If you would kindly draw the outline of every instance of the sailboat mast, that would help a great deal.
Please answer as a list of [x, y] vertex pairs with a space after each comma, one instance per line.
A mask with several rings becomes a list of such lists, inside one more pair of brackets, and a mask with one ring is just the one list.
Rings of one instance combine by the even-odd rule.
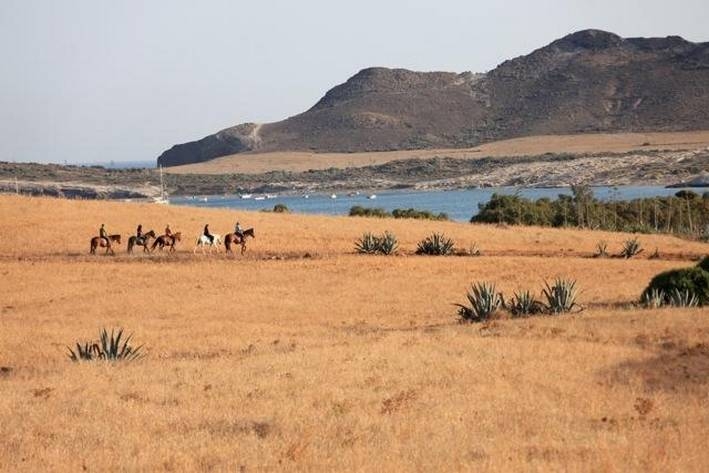
[[165, 200], [165, 194], [163, 176], [163, 171], [162, 166], [159, 166], [160, 175], [161, 193], [161, 199]]

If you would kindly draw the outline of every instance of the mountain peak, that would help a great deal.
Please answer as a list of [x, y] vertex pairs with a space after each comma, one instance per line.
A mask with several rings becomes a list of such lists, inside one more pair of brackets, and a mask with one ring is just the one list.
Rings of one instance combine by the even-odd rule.
[[554, 42], [549, 46], [555, 46], [561, 49], [566, 50], [584, 49], [589, 50], [599, 50], [617, 47], [623, 42], [623, 38], [613, 33], [596, 29], [586, 29], [568, 35]]

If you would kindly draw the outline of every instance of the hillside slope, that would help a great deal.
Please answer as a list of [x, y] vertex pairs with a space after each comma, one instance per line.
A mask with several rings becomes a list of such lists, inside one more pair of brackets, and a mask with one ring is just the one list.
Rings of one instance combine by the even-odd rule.
[[709, 43], [693, 43], [676, 36], [664, 38], [622, 38], [614, 34], [597, 30], [586, 30], [569, 35], [527, 55], [506, 61], [486, 74], [435, 72], [415, 72], [402, 69], [371, 68], [362, 70], [346, 82], [332, 89], [308, 111], [282, 121], [263, 125], [248, 123], [226, 129], [197, 141], [174, 146], [158, 158], [159, 165], [170, 166], [206, 161], [216, 157], [249, 151], [266, 152], [280, 151], [349, 152], [384, 151], [412, 149], [471, 147], [486, 142], [523, 136], [555, 134], [698, 130], [709, 128]]

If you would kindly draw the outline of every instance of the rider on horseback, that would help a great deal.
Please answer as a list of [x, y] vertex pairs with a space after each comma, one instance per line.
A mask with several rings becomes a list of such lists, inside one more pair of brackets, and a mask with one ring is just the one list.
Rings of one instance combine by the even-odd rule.
[[136, 241], [142, 243], [143, 239], [142, 230], [142, 224], [139, 224], [136, 230]]
[[239, 237], [240, 241], [243, 241], [244, 239], [244, 234], [239, 222], [237, 220], [235, 227], [234, 233]]
[[100, 239], [105, 240], [107, 247], [110, 247], [110, 240], [104, 224], [101, 224], [100, 230], [99, 231], [99, 235]]
[[204, 228], [204, 229], [203, 233], [205, 237], [209, 238], [210, 242], [210, 244], [213, 244], [214, 240], [214, 236], [211, 234], [210, 233], [208, 228], [208, 224], [206, 224]]

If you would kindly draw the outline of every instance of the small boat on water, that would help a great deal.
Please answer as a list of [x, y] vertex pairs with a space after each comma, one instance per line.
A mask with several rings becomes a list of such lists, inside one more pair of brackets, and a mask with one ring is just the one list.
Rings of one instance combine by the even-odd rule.
[[309, 199], [310, 195], [309, 197], [309, 194], [304, 194], [302, 197], [305, 199]]
[[204, 202], [207, 202], [208, 201], [208, 197], [202, 197], [200, 200]]
[[253, 197], [252, 194], [241, 194], [240, 197], [242, 199], [251, 199]]
[[377, 195], [376, 194], [372, 194], [367, 197], [369, 199], [376, 199], [377, 197]]
[[264, 196], [257, 196], [252, 200], [261, 201], [266, 199], [266, 197]]
[[332, 199], [336, 199], [337, 197], [337, 195], [335, 194], [331, 194], [330, 198]]

